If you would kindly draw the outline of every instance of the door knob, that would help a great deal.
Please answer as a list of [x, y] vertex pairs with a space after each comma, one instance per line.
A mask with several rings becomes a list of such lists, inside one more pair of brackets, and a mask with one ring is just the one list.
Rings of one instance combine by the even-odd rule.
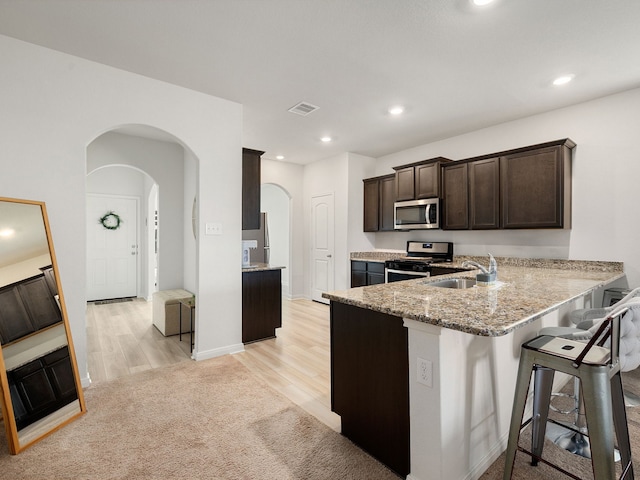
[[333, 255], [329, 254], [328, 253], [327, 258], [332, 258], [332, 256]]

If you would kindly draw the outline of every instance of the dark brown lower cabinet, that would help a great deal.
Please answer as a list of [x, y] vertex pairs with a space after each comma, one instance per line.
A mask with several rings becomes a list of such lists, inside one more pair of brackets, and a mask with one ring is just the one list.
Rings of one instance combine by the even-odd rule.
[[243, 292], [242, 297], [242, 342], [247, 343], [275, 336], [275, 329], [281, 327], [282, 311], [281, 282], [281, 269], [243, 272], [242, 277]]
[[36, 331], [58, 323], [62, 321], [61, 311], [48, 284], [44, 274], [42, 274], [17, 283], [9, 285], [0, 289], [0, 303], [3, 307], [0, 311], [0, 342], [4, 344], [12, 342]]
[[403, 319], [385, 314], [331, 301], [331, 395], [332, 411], [341, 416], [342, 434], [400, 475], [405, 476], [409, 474], [410, 464], [409, 397], [408, 332], [403, 325]]
[[382, 262], [371, 262], [356, 260], [351, 260], [351, 288], [380, 284], [385, 283], [385, 264]]
[[69, 355], [68, 347], [63, 347], [17, 368], [7, 372], [8, 381], [17, 428], [19, 430], [50, 414], [77, 399], [74, 376]]

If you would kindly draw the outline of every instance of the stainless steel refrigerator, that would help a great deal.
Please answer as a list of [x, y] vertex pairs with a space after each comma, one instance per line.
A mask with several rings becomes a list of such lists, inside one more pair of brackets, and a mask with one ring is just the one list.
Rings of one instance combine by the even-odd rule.
[[250, 259], [251, 263], [269, 263], [270, 251], [267, 214], [263, 212], [260, 215], [260, 229], [254, 230], [243, 230], [242, 235], [242, 240], [257, 240], [257, 248], [250, 250]]

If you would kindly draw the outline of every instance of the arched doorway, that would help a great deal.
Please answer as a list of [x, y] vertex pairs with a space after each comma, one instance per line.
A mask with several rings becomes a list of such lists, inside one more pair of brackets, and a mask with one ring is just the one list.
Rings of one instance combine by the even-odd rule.
[[269, 263], [273, 265], [284, 266], [282, 278], [282, 291], [284, 296], [291, 298], [290, 280], [291, 278], [291, 247], [290, 208], [291, 198], [288, 192], [277, 184], [266, 183], [261, 185], [261, 210], [267, 214], [269, 235], [270, 253]]
[[[93, 140], [87, 147], [87, 233], [95, 226], [102, 228], [91, 209], [91, 196], [121, 201], [133, 199], [137, 202], [136, 215], [123, 222], [137, 225], [135, 241], [127, 242], [127, 254], [137, 262], [136, 285], [133, 301], [114, 304], [110, 301], [99, 310], [90, 303], [87, 310], [87, 333], [88, 345], [95, 345], [95, 351], [90, 347], [88, 354], [89, 373], [93, 381], [108, 380], [140, 371], [190, 359], [189, 343], [181, 345], [178, 338], [164, 337], [152, 324], [152, 295], [154, 291], [184, 288], [196, 294], [196, 240], [192, 232], [192, 201], [196, 194], [197, 159], [175, 139], [167, 134], [151, 127], [136, 126], [107, 132]], [[91, 239], [87, 235], [87, 254], [91, 253]], [[89, 284], [91, 276], [88, 257], [87, 279]], [[87, 300], [93, 299], [87, 284]], [[98, 343], [91, 340], [100, 337]]]

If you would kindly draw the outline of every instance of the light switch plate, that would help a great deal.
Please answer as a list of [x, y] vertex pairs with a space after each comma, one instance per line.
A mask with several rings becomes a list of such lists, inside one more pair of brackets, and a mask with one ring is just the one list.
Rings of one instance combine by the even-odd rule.
[[217, 222], [213, 222], [211, 223], [206, 223], [205, 228], [205, 235], [222, 235], [222, 223]]

